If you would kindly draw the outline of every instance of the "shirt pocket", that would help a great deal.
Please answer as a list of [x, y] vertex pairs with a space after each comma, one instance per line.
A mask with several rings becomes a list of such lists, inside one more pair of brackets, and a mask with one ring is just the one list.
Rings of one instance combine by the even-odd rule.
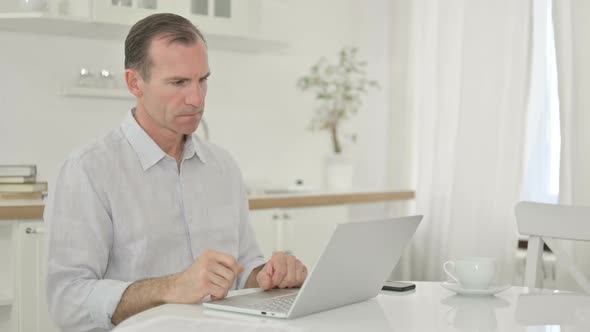
[[206, 216], [204, 222], [201, 226], [202, 232], [199, 237], [203, 240], [201, 248], [204, 250], [210, 249], [229, 254], [237, 258], [239, 253], [239, 209], [234, 205], [219, 205], [207, 208]]

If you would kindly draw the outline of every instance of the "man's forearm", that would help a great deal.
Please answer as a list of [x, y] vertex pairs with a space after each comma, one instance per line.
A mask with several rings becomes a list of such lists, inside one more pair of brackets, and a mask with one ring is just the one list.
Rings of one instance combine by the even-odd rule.
[[245, 288], [255, 288], [259, 287], [259, 285], [257, 281], [257, 276], [264, 266], [264, 264], [263, 264], [252, 270], [246, 282]]
[[[171, 276], [135, 282], [128, 287], [123, 294], [112, 317], [111, 322], [116, 325], [131, 316], [159, 305], [167, 303], [196, 303], [209, 294], [221, 297], [226, 295], [214, 293], [210, 286], [199, 287], [203, 285], [203, 281], [198, 282], [197, 275], [204, 275], [201, 273], [197, 273], [199, 266], [195, 263], [186, 271]], [[264, 265], [261, 265], [253, 270], [248, 277], [246, 284], [246, 288], [251, 288], [258, 287], [258, 283], [256, 277]], [[206, 265], [208, 261], [205, 256], [198, 261]], [[242, 271], [236, 269], [236, 275]], [[231, 286], [233, 279], [227, 282]], [[209, 253], [208, 255], [212, 255], [215, 253]], [[212, 283], [209, 281], [204, 284]], [[191, 269], [196, 270], [191, 272]]]
[[171, 276], [161, 278], [139, 281], [132, 284], [125, 290], [113, 315], [111, 321], [115, 326], [130, 316], [149, 309], [167, 302], [166, 299], [171, 290], [175, 276]]

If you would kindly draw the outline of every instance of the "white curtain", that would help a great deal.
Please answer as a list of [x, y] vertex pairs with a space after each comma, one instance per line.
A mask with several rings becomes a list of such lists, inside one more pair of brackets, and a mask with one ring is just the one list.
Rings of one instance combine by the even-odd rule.
[[[561, 151], [560, 180], [560, 202], [564, 204], [585, 205], [590, 206], [590, 52], [590, 1], [584, 0], [553, 0], [553, 13], [558, 73], [558, 87], [560, 107]], [[575, 262], [586, 274], [590, 276], [590, 246], [585, 243], [570, 244], [569, 248]], [[571, 277], [560, 268], [559, 261], [558, 265], [557, 278], [557, 287], [564, 289], [577, 289]]]
[[445, 278], [442, 268], [444, 260], [465, 256], [492, 256], [499, 260], [502, 281], [510, 281], [517, 239], [517, 232], [513, 209], [519, 198], [523, 171], [523, 149], [525, 137], [527, 97], [529, 81], [531, 33], [531, 0], [417, 0], [412, 2], [413, 40], [412, 55], [412, 108], [415, 113], [415, 154], [416, 212], [426, 216], [413, 241], [407, 257], [412, 263], [409, 278], [417, 280], [440, 280]]

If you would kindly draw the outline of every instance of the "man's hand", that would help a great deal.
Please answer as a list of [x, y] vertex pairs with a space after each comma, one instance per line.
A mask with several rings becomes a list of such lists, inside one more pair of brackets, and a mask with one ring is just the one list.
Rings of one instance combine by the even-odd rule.
[[234, 281], [240, 273], [244, 270], [243, 266], [239, 264], [233, 256], [212, 250], [208, 250], [201, 255], [191, 266], [181, 273], [176, 275], [172, 283], [172, 287], [165, 302], [170, 303], [196, 303], [202, 300], [205, 296], [210, 295], [212, 299], [220, 299], [225, 297], [232, 286]]
[[302, 285], [307, 276], [307, 268], [295, 257], [282, 252], [279, 252], [274, 254], [266, 264], [258, 273], [256, 277], [257, 282], [260, 288], [267, 290], [275, 287], [282, 288], [298, 287]]
[[165, 303], [198, 303], [206, 296], [210, 294], [213, 299], [225, 298], [236, 277], [245, 269], [230, 255], [210, 250], [204, 253], [184, 271], [171, 276], [140, 281], [131, 284], [124, 292], [111, 320], [114, 325], [135, 314]]

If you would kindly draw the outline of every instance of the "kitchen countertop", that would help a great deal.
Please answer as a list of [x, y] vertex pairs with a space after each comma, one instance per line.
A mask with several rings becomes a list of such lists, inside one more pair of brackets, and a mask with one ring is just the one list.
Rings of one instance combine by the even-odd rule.
[[[364, 190], [356, 190], [358, 191], [334, 192], [287, 192], [280, 194], [271, 194], [253, 195], [249, 196], [249, 204], [251, 210], [278, 208], [294, 208], [352, 204], [410, 200], [415, 198], [415, 193], [411, 191]], [[42, 219], [44, 206], [44, 200], [0, 200], [0, 220]]]
[[32, 219], [41, 219], [43, 214], [44, 206], [44, 201], [39, 199], [40, 200], [0, 200], [0, 220], [9, 220]]
[[415, 198], [415, 193], [412, 191], [405, 191], [360, 190], [356, 191], [336, 192], [305, 192], [252, 196], [249, 197], [249, 205], [251, 210], [278, 208], [291, 208], [321, 206], [369, 203], [388, 201], [410, 200]]

